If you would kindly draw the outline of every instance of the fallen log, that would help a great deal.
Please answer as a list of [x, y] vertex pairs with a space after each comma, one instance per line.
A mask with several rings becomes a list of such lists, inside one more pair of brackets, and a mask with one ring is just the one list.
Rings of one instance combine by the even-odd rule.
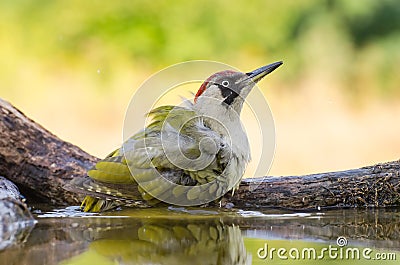
[[291, 176], [244, 179], [241, 184], [237, 192], [233, 197], [228, 194], [225, 195], [226, 199], [237, 207], [242, 208], [254, 208], [277, 207], [289, 209], [316, 209], [332, 207], [383, 207], [396, 206], [400, 205], [400, 161], [393, 161], [357, 169], [300, 176]]
[[0, 175], [4, 176], [16, 184], [24, 196], [30, 201], [51, 203], [57, 205], [79, 204], [79, 200], [78, 196], [64, 189], [63, 186], [76, 176], [84, 176], [87, 169], [91, 167], [98, 159], [88, 154], [77, 147], [60, 139], [27, 117], [20, 111], [4, 100], [0, 99]]
[[[400, 160], [357, 169], [301, 176], [268, 177], [244, 179], [233, 196], [229, 193], [224, 196], [223, 200], [225, 204], [243, 208], [264, 208], [277, 207], [297, 209], [310, 209], [332, 207], [357, 207], [361, 206], [390, 207], [400, 205]], [[4, 176], [16, 184], [29, 201], [51, 203], [55, 205], [75, 205], [79, 203], [81, 195], [70, 192], [63, 188], [72, 178], [85, 176], [87, 170], [99, 159], [90, 155], [74, 145], [60, 139], [27, 117], [20, 111], [4, 100], [0, 99], [0, 174]]]

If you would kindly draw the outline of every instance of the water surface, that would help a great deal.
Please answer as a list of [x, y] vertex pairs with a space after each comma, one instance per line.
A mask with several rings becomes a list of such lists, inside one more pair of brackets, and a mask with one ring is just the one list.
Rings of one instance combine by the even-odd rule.
[[191, 264], [318, 264], [322, 263], [331, 264], [398, 264], [400, 257], [400, 209], [354, 209], [328, 210], [312, 212], [296, 212], [272, 209], [263, 211], [226, 210], [220, 209], [171, 207], [167, 208], [127, 209], [100, 214], [88, 214], [80, 212], [77, 207], [50, 209], [39, 205], [33, 210], [37, 223], [25, 232], [25, 236], [14, 242], [0, 252], [0, 264]]

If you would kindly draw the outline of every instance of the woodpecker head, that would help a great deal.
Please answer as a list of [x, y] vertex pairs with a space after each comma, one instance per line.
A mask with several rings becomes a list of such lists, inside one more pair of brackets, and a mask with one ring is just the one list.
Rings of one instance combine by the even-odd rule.
[[194, 102], [196, 106], [206, 112], [205, 109], [218, 109], [221, 107], [227, 109], [233, 109], [236, 113], [240, 114], [245, 99], [257, 82], [284, 63], [280, 61], [259, 68], [251, 72], [245, 73], [229, 70], [218, 72], [212, 75], [203, 83], [195, 96]]

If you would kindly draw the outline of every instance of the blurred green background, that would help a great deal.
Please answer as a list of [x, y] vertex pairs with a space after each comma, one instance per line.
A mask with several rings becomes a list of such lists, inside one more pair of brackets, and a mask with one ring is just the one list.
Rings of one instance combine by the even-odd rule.
[[60, 137], [99, 157], [104, 156], [121, 143], [124, 113], [136, 88], [150, 75], [174, 63], [196, 59], [220, 61], [246, 71], [281, 59], [286, 64], [259, 85], [268, 100], [275, 117], [277, 141], [276, 157], [270, 174], [298, 174], [349, 168], [400, 158], [400, 74], [400, 3], [395, 0], [344, 0], [218, 1], [214, 0], [194, 1], [80, 1], [76, 0], [58, 1], [7, 0], [0, 2], [0, 96], [18, 107], [26, 114]]

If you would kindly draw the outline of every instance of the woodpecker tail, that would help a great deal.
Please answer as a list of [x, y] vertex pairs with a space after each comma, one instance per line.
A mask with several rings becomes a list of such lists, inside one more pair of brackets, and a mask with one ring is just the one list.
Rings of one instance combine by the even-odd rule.
[[64, 188], [69, 191], [76, 193], [84, 193], [86, 196], [82, 202], [81, 209], [85, 212], [100, 212], [108, 210], [124, 205], [129, 205], [131, 204], [139, 206], [143, 203], [141, 199], [140, 194], [138, 190], [137, 185], [126, 185], [122, 186], [113, 184], [105, 183], [101, 183], [91, 179], [88, 177], [83, 177], [81, 178], [75, 178], [68, 184]]
[[124, 203], [120, 202], [108, 200], [101, 199], [89, 196], [86, 196], [82, 202], [81, 207], [81, 209], [85, 212], [100, 212], [109, 210], [117, 207], [123, 204]]

